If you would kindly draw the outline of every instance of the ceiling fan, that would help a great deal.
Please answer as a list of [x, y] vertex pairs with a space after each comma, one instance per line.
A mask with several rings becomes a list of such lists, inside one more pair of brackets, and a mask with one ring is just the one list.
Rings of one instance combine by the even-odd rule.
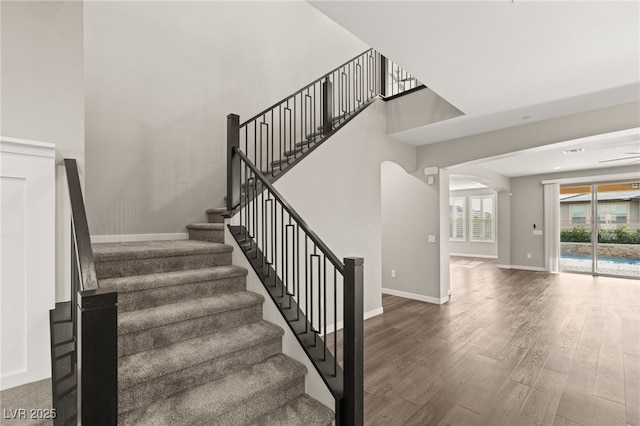
[[[632, 155], [629, 157], [623, 157], [612, 159], [599, 161], [599, 163], [603, 163], [619, 161], [627, 160], [636, 159], [640, 158], [640, 152], [626, 152], [623, 154], [628, 155]], [[640, 160], [636, 160], [631, 163], [634, 163], [640, 161]]]

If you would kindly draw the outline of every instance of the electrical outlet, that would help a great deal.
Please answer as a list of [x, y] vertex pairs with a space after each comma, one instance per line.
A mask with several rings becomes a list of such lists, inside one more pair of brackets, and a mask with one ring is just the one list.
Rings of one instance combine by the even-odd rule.
[[391, 271], [391, 276], [392, 278], [396, 278], [396, 270], [394, 269], [392, 270]]
[[527, 253], [527, 259], [531, 259], [532, 258], [532, 254], [531, 253]]

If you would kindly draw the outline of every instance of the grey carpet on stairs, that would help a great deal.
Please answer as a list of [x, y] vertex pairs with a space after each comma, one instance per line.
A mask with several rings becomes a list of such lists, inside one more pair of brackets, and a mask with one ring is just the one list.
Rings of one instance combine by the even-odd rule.
[[93, 244], [94, 255], [100, 287], [118, 291], [119, 409], [119, 424], [126, 425], [292, 425], [330, 425], [335, 417], [330, 409], [306, 395], [304, 381], [306, 367], [282, 353], [282, 329], [262, 319], [263, 296], [246, 291], [247, 270], [231, 264], [231, 248], [219, 240], [224, 231], [222, 216], [224, 209], [212, 209], [207, 212], [211, 224], [195, 224], [189, 227], [192, 240]]

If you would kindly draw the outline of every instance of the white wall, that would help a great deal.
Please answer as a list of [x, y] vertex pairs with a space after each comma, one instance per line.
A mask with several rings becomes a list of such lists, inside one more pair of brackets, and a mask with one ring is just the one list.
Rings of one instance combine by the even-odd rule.
[[305, 2], [85, 2], [87, 166], [87, 205], [91, 231], [95, 235], [146, 234], [183, 232], [186, 223], [205, 220], [205, 209], [223, 205], [226, 188], [226, 115], [238, 113], [242, 121], [256, 114], [365, 50], [367, 46]]
[[57, 300], [69, 300], [69, 253], [70, 223], [68, 195], [64, 168], [61, 164], [64, 158], [77, 158], [83, 182], [85, 146], [84, 139], [83, 21], [83, 2], [71, 1], [2, 1], [0, 5], [1, 17], [1, 102], [0, 135], [55, 144], [57, 166], [56, 175], [56, 252], [58, 256], [56, 267]]
[[[439, 204], [432, 199], [438, 196], [438, 185], [428, 185], [422, 180], [408, 173], [400, 166], [391, 162], [384, 162], [381, 167], [382, 207], [382, 292], [440, 304], [440, 276], [438, 268], [429, 267], [429, 264], [440, 257], [439, 244], [428, 243], [428, 235], [439, 235], [439, 229], [434, 224], [432, 218], [439, 218]], [[395, 270], [395, 278], [392, 277], [392, 270]]]
[[[465, 209], [465, 222], [466, 230], [465, 241], [449, 241], [450, 253], [452, 255], [472, 256], [492, 258], [497, 258], [498, 252], [499, 231], [498, 226], [500, 219], [497, 193], [491, 189], [487, 188], [483, 189], [450, 191], [450, 198], [459, 197], [465, 197], [466, 202]], [[493, 195], [495, 202], [495, 223], [496, 235], [493, 242], [479, 242], [470, 240], [470, 234], [471, 230], [469, 217], [470, 211], [469, 197], [474, 196], [479, 196], [482, 195]]]
[[353, 256], [364, 258], [365, 314], [373, 315], [381, 312], [382, 228], [381, 163], [387, 160], [400, 164], [407, 170], [415, 170], [415, 148], [393, 140], [386, 136], [385, 123], [385, 102], [378, 100], [365, 110], [276, 182], [275, 186], [292, 206], [340, 259]]
[[0, 325], [0, 390], [47, 378], [51, 375], [49, 326], [49, 310], [54, 307], [55, 299], [55, 153], [53, 144], [47, 144], [3, 137], [0, 141]]

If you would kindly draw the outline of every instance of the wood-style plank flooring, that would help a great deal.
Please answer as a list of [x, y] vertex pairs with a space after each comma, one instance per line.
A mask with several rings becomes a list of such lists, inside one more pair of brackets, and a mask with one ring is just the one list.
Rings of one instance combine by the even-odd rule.
[[384, 314], [365, 321], [365, 425], [580, 425], [589, 426], [640, 425], [640, 281], [571, 274], [554, 275], [541, 272], [498, 269], [494, 260], [463, 258], [452, 258], [451, 269], [452, 298], [449, 303], [440, 306], [387, 295], [383, 296]]

